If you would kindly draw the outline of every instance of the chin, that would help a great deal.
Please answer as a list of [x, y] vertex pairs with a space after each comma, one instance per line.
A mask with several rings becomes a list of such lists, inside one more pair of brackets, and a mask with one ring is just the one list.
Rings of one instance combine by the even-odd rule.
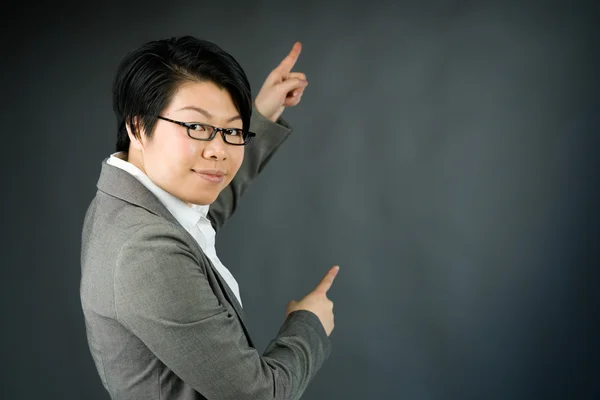
[[218, 197], [218, 192], [217, 194], [210, 196], [212, 195], [195, 196], [191, 196], [189, 197], [187, 202], [192, 203], [198, 205], [209, 205], [213, 203]]

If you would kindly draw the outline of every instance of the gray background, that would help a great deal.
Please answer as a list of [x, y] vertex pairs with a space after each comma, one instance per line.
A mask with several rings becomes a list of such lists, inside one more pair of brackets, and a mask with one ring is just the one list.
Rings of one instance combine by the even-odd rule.
[[109, 88], [118, 62], [130, 50], [148, 40], [189, 33], [216, 42], [236, 57], [248, 72], [255, 95], [267, 74], [299, 39], [305, 45], [296, 69], [306, 73], [310, 83], [300, 106], [284, 113], [296, 131], [248, 192], [242, 206], [217, 240], [221, 258], [238, 279], [253, 335], [261, 351], [279, 328], [287, 302], [309, 292], [333, 263], [342, 267], [329, 296], [335, 301], [334, 352], [306, 392], [305, 399], [487, 399], [598, 398], [598, 213], [599, 173], [596, 164], [599, 143], [598, 8], [594, 1], [534, 2], [404, 1], [370, 2], [172, 1], [75, 6], [20, 4], [4, 7], [2, 66], [2, 233], [2, 375], [1, 399], [107, 399], [87, 348], [78, 291], [80, 230], [84, 212], [95, 191], [101, 160], [113, 151], [116, 132]]

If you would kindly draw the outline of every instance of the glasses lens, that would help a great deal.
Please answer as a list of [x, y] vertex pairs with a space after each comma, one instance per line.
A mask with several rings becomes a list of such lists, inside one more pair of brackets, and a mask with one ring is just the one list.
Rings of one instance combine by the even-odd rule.
[[234, 129], [228, 129], [224, 131], [225, 133], [225, 141], [228, 143], [233, 144], [240, 145], [244, 143], [245, 134], [242, 130]]
[[201, 124], [191, 124], [189, 128], [189, 133], [192, 137], [203, 140], [209, 139], [211, 135], [213, 130], [210, 126], [206, 126]]

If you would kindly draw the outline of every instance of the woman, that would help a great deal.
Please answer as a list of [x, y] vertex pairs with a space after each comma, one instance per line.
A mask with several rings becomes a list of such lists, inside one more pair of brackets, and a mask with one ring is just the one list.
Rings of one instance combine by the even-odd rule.
[[83, 227], [81, 295], [89, 346], [103, 384], [113, 399], [280, 399], [299, 398], [330, 352], [329, 335], [333, 328], [332, 302], [325, 296], [338, 270], [333, 267], [317, 287], [301, 301], [288, 303], [286, 319], [278, 334], [262, 355], [258, 353], [246, 328], [237, 281], [218, 258], [214, 246], [215, 233], [231, 217], [243, 192], [290, 133], [290, 128], [279, 118], [285, 107], [297, 105], [307, 84], [303, 73], [290, 72], [300, 52], [299, 42], [266, 80], [253, 105], [248, 80], [239, 63], [215, 44], [188, 36], [150, 42], [130, 53], [119, 66], [113, 88], [113, 104], [118, 123], [117, 152], [103, 162], [96, 195], [89, 207]]

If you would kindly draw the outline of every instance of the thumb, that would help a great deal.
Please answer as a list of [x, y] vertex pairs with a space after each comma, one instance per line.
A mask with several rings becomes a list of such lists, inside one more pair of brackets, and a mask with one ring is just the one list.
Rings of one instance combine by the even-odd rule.
[[336, 276], [339, 270], [339, 266], [335, 266], [329, 270], [314, 290], [313, 292], [316, 293], [325, 295], [331, 287]]

